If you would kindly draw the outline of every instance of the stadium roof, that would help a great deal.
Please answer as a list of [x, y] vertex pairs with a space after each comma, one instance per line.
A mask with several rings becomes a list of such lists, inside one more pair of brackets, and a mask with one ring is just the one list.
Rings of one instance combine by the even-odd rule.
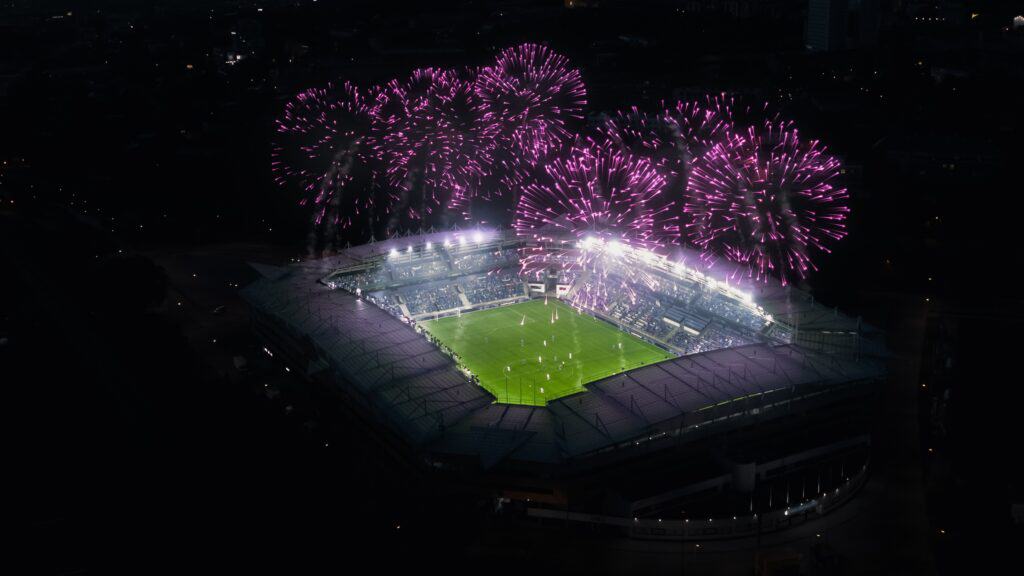
[[[506, 460], [552, 463], [575, 459], [703, 420], [692, 415], [743, 410], [743, 399], [757, 399], [762, 405], [772, 394], [814, 391], [849, 382], [876, 379], [885, 373], [881, 359], [820, 354], [796, 345], [753, 344], [683, 356], [586, 384], [587, 391], [537, 406], [496, 404], [488, 392], [470, 381], [449, 359], [409, 325], [372, 304], [342, 290], [333, 290], [317, 282], [330, 272], [413, 242], [437, 241], [452, 233], [441, 233], [409, 239], [398, 239], [355, 248], [337, 256], [295, 264], [285, 269], [266, 269], [261, 279], [242, 290], [243, 296], [257, 312], [304, 345], [305, 373], [323, 375], [366, 404], [375, 415], [414, 446], [438, 453], [476, 457], [485, 468]], [[835, 328], [857, 322], [813, 303], [802, 293], [781, 288], [773, 293], [783, 300], [763, 304], [775, 313], [801, 315], [806, 323], [815, 322]]]

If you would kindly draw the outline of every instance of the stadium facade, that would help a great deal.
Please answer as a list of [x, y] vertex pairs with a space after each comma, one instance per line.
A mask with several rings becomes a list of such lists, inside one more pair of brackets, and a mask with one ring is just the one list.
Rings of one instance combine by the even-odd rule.
[[[677, 538], [689, 525], [660, 521], [686, 514], [734, 517], [731, 527], [709, 525], [697, 537], [744, 533], [756, 525], [759, 530], [790, 522], [797, 505], [803, 514], [824, 512], [868, 473], [871, 410], [877, 384], [885, 379], [883, 333], [823, 305], [796, 288], [773, 284], [731, 285], [683, 265], [688, 254], [657, 255], [639, 252], [619, 254], [616, 283], [626, 287], [589, 309], [582, 295], [597, 278], [559, 267], [551, 241], [524, 240], [510, 231], [468, 230], [406, 236], [350, 248], [335, 255], [280, 268], [255, 265], [262, 277], [242, 291], [252, 310], [253, 329], [272, 353], [314, 382], [330, 389], [387, 444], [426, 468], [482, 487], [501, 499], [528, 502], [534, 515], [585, 514], [580, 520], [615, 525], [631, 520], [633, 534]], [[560, 298], [674, 354], [673, 358], [590, 382], [580, 392], [536, 406], [501, 403], [417, 328], [420, 320], [513, 304], [540, 297]], [[520, 276], [520, 254], [552, 249], [552, 266], [545, 274], [525, 280]]]

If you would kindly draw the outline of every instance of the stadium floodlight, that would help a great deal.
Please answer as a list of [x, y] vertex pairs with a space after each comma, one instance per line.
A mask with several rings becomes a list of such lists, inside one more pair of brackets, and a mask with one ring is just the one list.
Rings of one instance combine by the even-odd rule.
[[462, 247], [463, 246], [466, 244], [466, 239], [464, 236], [460, 236], [459, 239], [459, 243]]
[[398, 254], [398, 252], [396, 248], [391, 248], [390, 252], [390, 256], [397, 256]]
[[451, 246], [451, 242], [450, 239], [445, 239], [443, 242], [444, 247], [449, 247]]
[[413, 251], [413, 247], [411, 244], [409, 247], [408, 245], [406, 252], [408, 253], [412, 253]]
[[431, 250], [432, 248], [432, 242], [428, 241], [427, 241], [425, 245], [425, 249], [427, 250]]
[[478, 243], [482, 242], [484, 238], [482, 233], [480, 231], [476, 231], [473, 236], [473, 241], [477, 243]]

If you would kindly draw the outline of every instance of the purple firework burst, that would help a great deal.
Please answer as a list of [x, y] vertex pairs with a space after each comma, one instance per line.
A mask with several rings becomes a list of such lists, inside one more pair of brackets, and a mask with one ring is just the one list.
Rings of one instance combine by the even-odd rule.
[[519, 236], [532, 240], [533, 246], [524, 248], [521, 260], [522, 273], [536, 279], [552, 269], [569, 275], [584, 273], [590, 275], [594, 288], [577, 292], [573, 297], [578, 303], [590, 306], [600, 305], [612, 283], [608, 282], [612, 269], [622, 264], [622, 258], [629, 257], [637, 250], [652, 250], [664, 244], [655, 225], [658, 218], [658, 200], [666, 180], [648, 160], [607, 147], [587, 143], [574, 149], [567, 158], [555, 160], [545, 167], [545, 176], [525, 186], [516, 208], [514, 226]]
[[636, 106], [606, 118], [596, 129], [604, 139], [606, 143], [630, 154], [646, 158], [670, 181], [684, 172], [687, 145], [676, 122], [666, 114], [653, 114], [642, 111]]
[[649, 160], [665, 178], [665, 193], [659, 198], [659, 217], [655, 225], [661, 235], [673, 235], [682, 240], [680, 223], [686, 221], [684, 207], [686, 184], [692, 162], [717, 143], [727, 139], [732, 132], [731, 115], [731, 100], [723, 96], [706, 98], [702, 101], [681, 101], [656, 113], [648, 113], [634, 107], [607, 118], [596, 128], [606, 145]]
[[393, 80], [376, 90], [377, 113], [372, 124], [370, 141], [375, 154], [383, 166], [383, 178], [389, 193], [393, 215], [390, 226], [396, 226], [401, 220], [420, 221], [442, 203], [437, 193], [443, 174], [439, 166], [432, 158], [431, 151], [437, 148], [436, 141], [438, 137], [434, 120], [429, 110], [430, 95], [441, 71], [430, 68], [416, 69], [406, 80]]
[[710, 265], [719, 255], [741, 264], [750, 278], [765, 282], [770, 274], [780, 277], [783, 283], [804, 278], [810, 270], [817, 270], [811, 256], [816, 252], [830, 253], [829, 244], [846, 236], [848, 191], [835, 183], [840, 171], [840, 162], [815, 140], [801, 140], [797, 131], [790, 123], [769, 121], [759, 128], [752, 128], [712, 147], [706, 154], [695, 160], [688, 186], [689, 198], [685, 209], [692, 217], [690, 236], [693, 242], [703, 250], [703, 257]]
[[597, 129], [607, 142], [633, 154], [647, 158], [670, 179], [683, 175], [689, 162], [729, 136], [733, 128], [732, 99], [724, 96], [714, 96], [702, 100], [680, 101], [655, 113], [648, 113], [634, 107], [607, 118]]
[[602, 140], [602, 145], [647, 160], [663, 175], [665, 192], [658, 197], [659, 216], [654, 224], [660, 235], [672, 235], [678, 238], [680, 231], [680, 220], [688, 154], [688, 147], [675, 120], [665, 113], [651, 114], [634, 107], [606, 118], [596, 129]]
[[345, 83], [340, 86], [329, 85], [325, 88], [311, 88], [300, 93], [287, 103], [281, 117], [275, 121], [276, 135], [272, 144], [272, 170], [275, 180], [279, 185], [297, 188], [302, 192], [301, 204], [315, 206], [315, 224], [329, 223], [347, 227], [374, 207], [374, 196], [365, 183], [368, 179], [370, 154], [366, 139], [376, 109], [353, 84]]
[[681, 101], [661, 112], [666, 121], [674, 127], [676, 132], [685, 144], [685, 164], [689, 165], [694, 159], [698, 158], [715, 145], [727, 139], [733, 130], [733, 100], [725, 96], [714, 96], [699, 100]]
[[423, 112], [424, 122], [432, 125], [433, 137], [430, 142], [430, 155], [438, 178], [436, 184], [449, 191], [452, 204], [459, 205], [477, 194], [490, 170], [492, 149], [484, 136], [479, 118], [479, 104], [473, 82], [473, 73], [469, 71], [461, 72], [450, 70], [436, 75]]
[[480, 111], [484, 134], [500, 150], [506, 152], [495, 159], [495, 168], [502, 172], [500, 180], [506, 192], [525, 178], [529, 168], [540, 164], [575, 138], [574, 124], [582, 120], [586, 101], [586, 89], [578, 70], [570, 66], [567, 58], [543, 46], [534, 44], [523, 44], [502, 50], [493, 66], [482, 69], [476, 80], [475, 89], [480, 101]]

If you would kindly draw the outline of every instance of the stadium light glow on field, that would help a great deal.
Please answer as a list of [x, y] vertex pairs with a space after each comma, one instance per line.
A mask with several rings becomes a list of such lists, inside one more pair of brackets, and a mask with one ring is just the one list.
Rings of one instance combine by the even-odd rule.
[[[624, 371], [626, 366], [633, 368], [675, 357], [671, 353], [590, 315], [570, 315], [568, 305], [552, 298], [546, 307], [541, 297], [516, 304], [480, 310], [462, 317], [452, 316], [424, 320], [419, 326], [457, 355], [457, 361], [502, 403], [543, 405], [554, 399], [583, 391], [583, 384]], [[561, 321], [549, 325], [549, 320], [561, 306], [566, 306]], [[493, 330], [498, 325], [508, 329]]]

